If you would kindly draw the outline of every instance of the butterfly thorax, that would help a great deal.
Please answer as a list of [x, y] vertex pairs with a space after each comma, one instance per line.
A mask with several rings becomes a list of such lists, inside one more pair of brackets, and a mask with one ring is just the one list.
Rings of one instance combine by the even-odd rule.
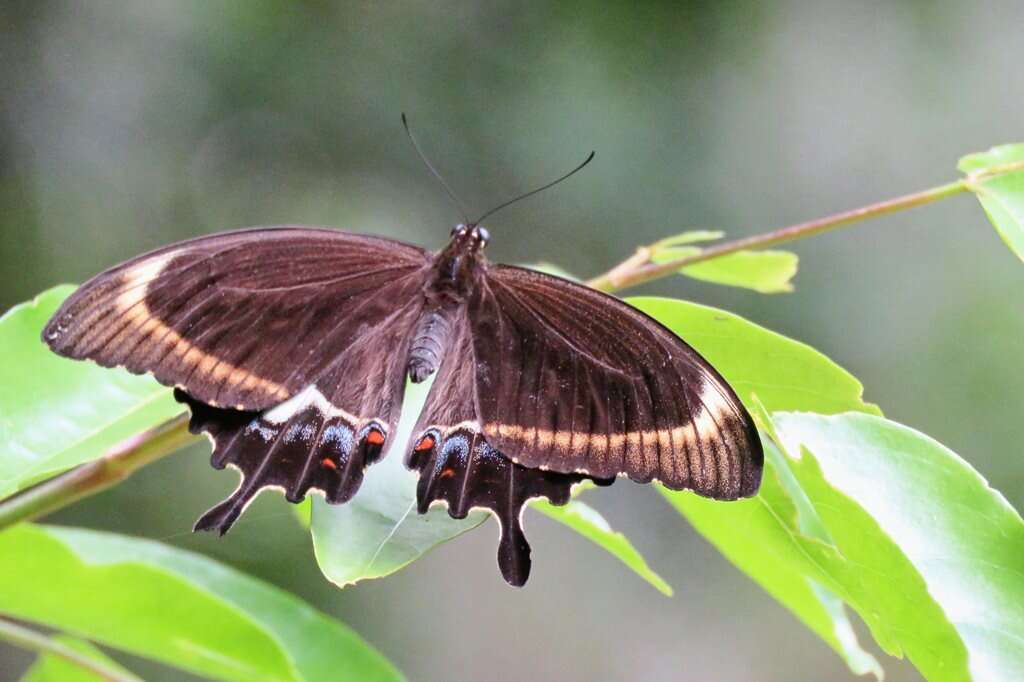
[[415, 383], [423, 381], [437, 370], [450, 343], [456, 319], [477, 282], [479, 274], [486, 265], [486, 259], [483, 252], [489, 236], [486, 229], [473, 225], [458, 225], [452, 232], [452, 238], [448, 245], [436, 255], [432, 268], [432, 274], [426, 282], [423, 293], [424, 298], [422, 311], [416, 325], [407, 366], [410, 379]]

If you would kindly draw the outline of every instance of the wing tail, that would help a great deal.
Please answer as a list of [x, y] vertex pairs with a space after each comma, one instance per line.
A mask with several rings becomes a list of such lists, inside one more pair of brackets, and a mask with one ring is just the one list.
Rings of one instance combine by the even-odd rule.
[[444, 502], [452, 518], [464, 518], [474, 509], [485, 509], [495, 516], [501, 528], [497, 557], [502, 576], [512, 586], [522, 586], [528, 580], [531, 566], [531, 550], [522, 527], [522, 511], [531, 499], [544, 498], [557, 505], [568, 503], [573, 485], [584, 480], [588, 476], [527, 468], [514, 462], [489, 444], [475, 420], [474, 393], [475, 369], [467, 328], [460, 322], [452, 350], [447, 353], [415, 429], [407, 465], [421, 474], [417, 489], [418, 512], [425, 513], [434, 502]]

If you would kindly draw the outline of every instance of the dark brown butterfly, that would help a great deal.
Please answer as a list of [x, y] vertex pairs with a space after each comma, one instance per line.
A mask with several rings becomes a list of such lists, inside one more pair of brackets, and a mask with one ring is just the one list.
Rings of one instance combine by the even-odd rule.
[[707, 362], [664, 326], [616, 298], [563, 279], [516, 267], [489, 264], [483, 253], [489, 236], [483, 226], [456, 226], [447, 247], [436, 253], [392, 240], [313, 228], [258, 228], [203, 237], [153, 251], [93, 277], [66, 301], [43, 331], [43, 339], [58, 354], [152, 374], [192, 409], [191, 430], [208, 432], [214, 440], [213, 467], [236, 466], [244, 478], [235, 493], [199, 518], [196, 529], [227, 531], [262, 488], [277, 487], [294, 503], [314, 489], [332, 503], [346, 502], [358, 491], [365, 467], [380, 458], [395, 429], [407, 376], [416, 383], [438, 372], [411, 440], [406, 463], [419, 472], [418, 504], [421, 514], [436, 500], [447, 503], [450, 516], [463, 519], [473, 507], [491, 510], [502, 526], [498, 558], [503, 577], [514, 586], [526, 583], [531, 553], [521, 528], [522, 505], [539, 496], [564, 505], [572, 485], [587, 479], [609, 484], [618, 474], [727, 501], [756, 494], [764, 457], [755, 425], [734, 392]]

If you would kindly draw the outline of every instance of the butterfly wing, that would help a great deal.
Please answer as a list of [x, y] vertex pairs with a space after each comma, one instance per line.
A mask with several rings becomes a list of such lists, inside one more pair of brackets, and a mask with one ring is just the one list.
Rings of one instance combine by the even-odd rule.
[[486, 441], [522, 465], [605, 478], [623, 474], [638, 482], [657, 480], [673, 489], [690, 489], [714, 499], [734, 499], [755, 494], [759, 486], [764, 456], [754, 423], [735, 393], [716, 371], [690, 347], [661, 324], [619, 300], [576, 283], [521, 268], [495, 265], [487, 270], [469, 305], [476, 373], [476, 409]]
[[481, 433], [474, 402], [476, 388], [470, 327], [462, 310], [454, 323], [451, 343], [436, 377], [414, 430], [407, 465], [420, 473], [417, 491], [418, 511], [423, 514], [436, 500], [445, 502], [452, 518], [465, 518], [473, 508], [483, 508], [493, 513], [500, 525], [498, 564], [507, 583], [517, 586], [525, 584], [530, 572], [530, 548], [522, 529], [522, 508], [531, 498], [544, 497], [555, 504], [564, 504], [569, 500], [571, 487], [587, 477], [574, 473], [560, 473], [529, 468], [516, 464], [488, 443], [488, 439]]
[[240, 484], [231, 496], [208, 511], [196, 524], [196, 530], [227, 531], [251, 501], [265, 488], [279, 488], [290, 502], [300, 502], [311, 489], [322, 493], [330, 504], [344, 503], [354, 496], [362, 482], [364, 469], [381, 457], [401, 409], [411, 328], [419, 314], [420, 302], [414, 297], [386, 321], [364, 329], [364, 333], [348, 347], [312, 383], [284, 402], [264, 411], [241, 411], [210, 406], [176, 388], [176, 399], [189, 405], [191, 411], [190, 430], [194, 433], [206, 431], [214, 443], [211, 465], [220, 470], [230, 465], [243, 475]]
[[80, 287], [62, 306], [43, 331], [43, 340], [57, 353], [77, 359], [89, 358], [104, 366], [123, 366], [135, 373], [152, 372], [158, 381], [183, 388], [190, 396], [211, 405], [258, 411], [284, 401], [308, 385], [372, 327], [395, 315], [396, 303], [410, 299], [422, 286], [429, 256], [420, 248], [390, 240], [313, 228], [257, 228], [199, 238], [156, 250], [101, 273]]
[[233, 466], [243, 474], [235, 493], [201, 517], [195, 528], [226, 531], [263, 488], [280, 488], [291, 502], [299, 501], [311, 490], [321, 491], [332, 504], [349, 500], [360, 487], [364, 467], [378, 459], [400, 411], [411, 332], [422, 307], [422, 290], [429, 267], [429, 256], [419, 248], [383, 239], [310, 228], [265, 228], [210, 236], [159, 249], [96, 276], [73, 294], [44, 329], [43, 337], [56, 352], [72, 357], [93, 359], [105, 366], [122, 365], [135, 372], [151, 371], [161, 382], [178, 386], [175, 396], [191, 408], [190, 430], [209, 433], [214, 444], [213, 467]]

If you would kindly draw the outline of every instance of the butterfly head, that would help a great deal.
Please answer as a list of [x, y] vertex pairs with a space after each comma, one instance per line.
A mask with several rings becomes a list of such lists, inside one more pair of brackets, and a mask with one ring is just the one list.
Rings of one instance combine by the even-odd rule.
[[483, 226], [473, 223], [456, 225], [451, 232], [452, 243], [460, 245], [463, 249], [467, 249], [473, 252], [482, 251], [487, 245], [490, 238], [489, 231]]
[[483, 253], [489, 238], [488, 230], [475, 223], [467, 223], [454, 226], [448, 245], [437, 254], [434, 266], [437, 273], [436, 278], [437, 284], [443, 288], [450, 289], [463, 293], [467, 293], [481, 268], [486, 265], [486, 258]]

